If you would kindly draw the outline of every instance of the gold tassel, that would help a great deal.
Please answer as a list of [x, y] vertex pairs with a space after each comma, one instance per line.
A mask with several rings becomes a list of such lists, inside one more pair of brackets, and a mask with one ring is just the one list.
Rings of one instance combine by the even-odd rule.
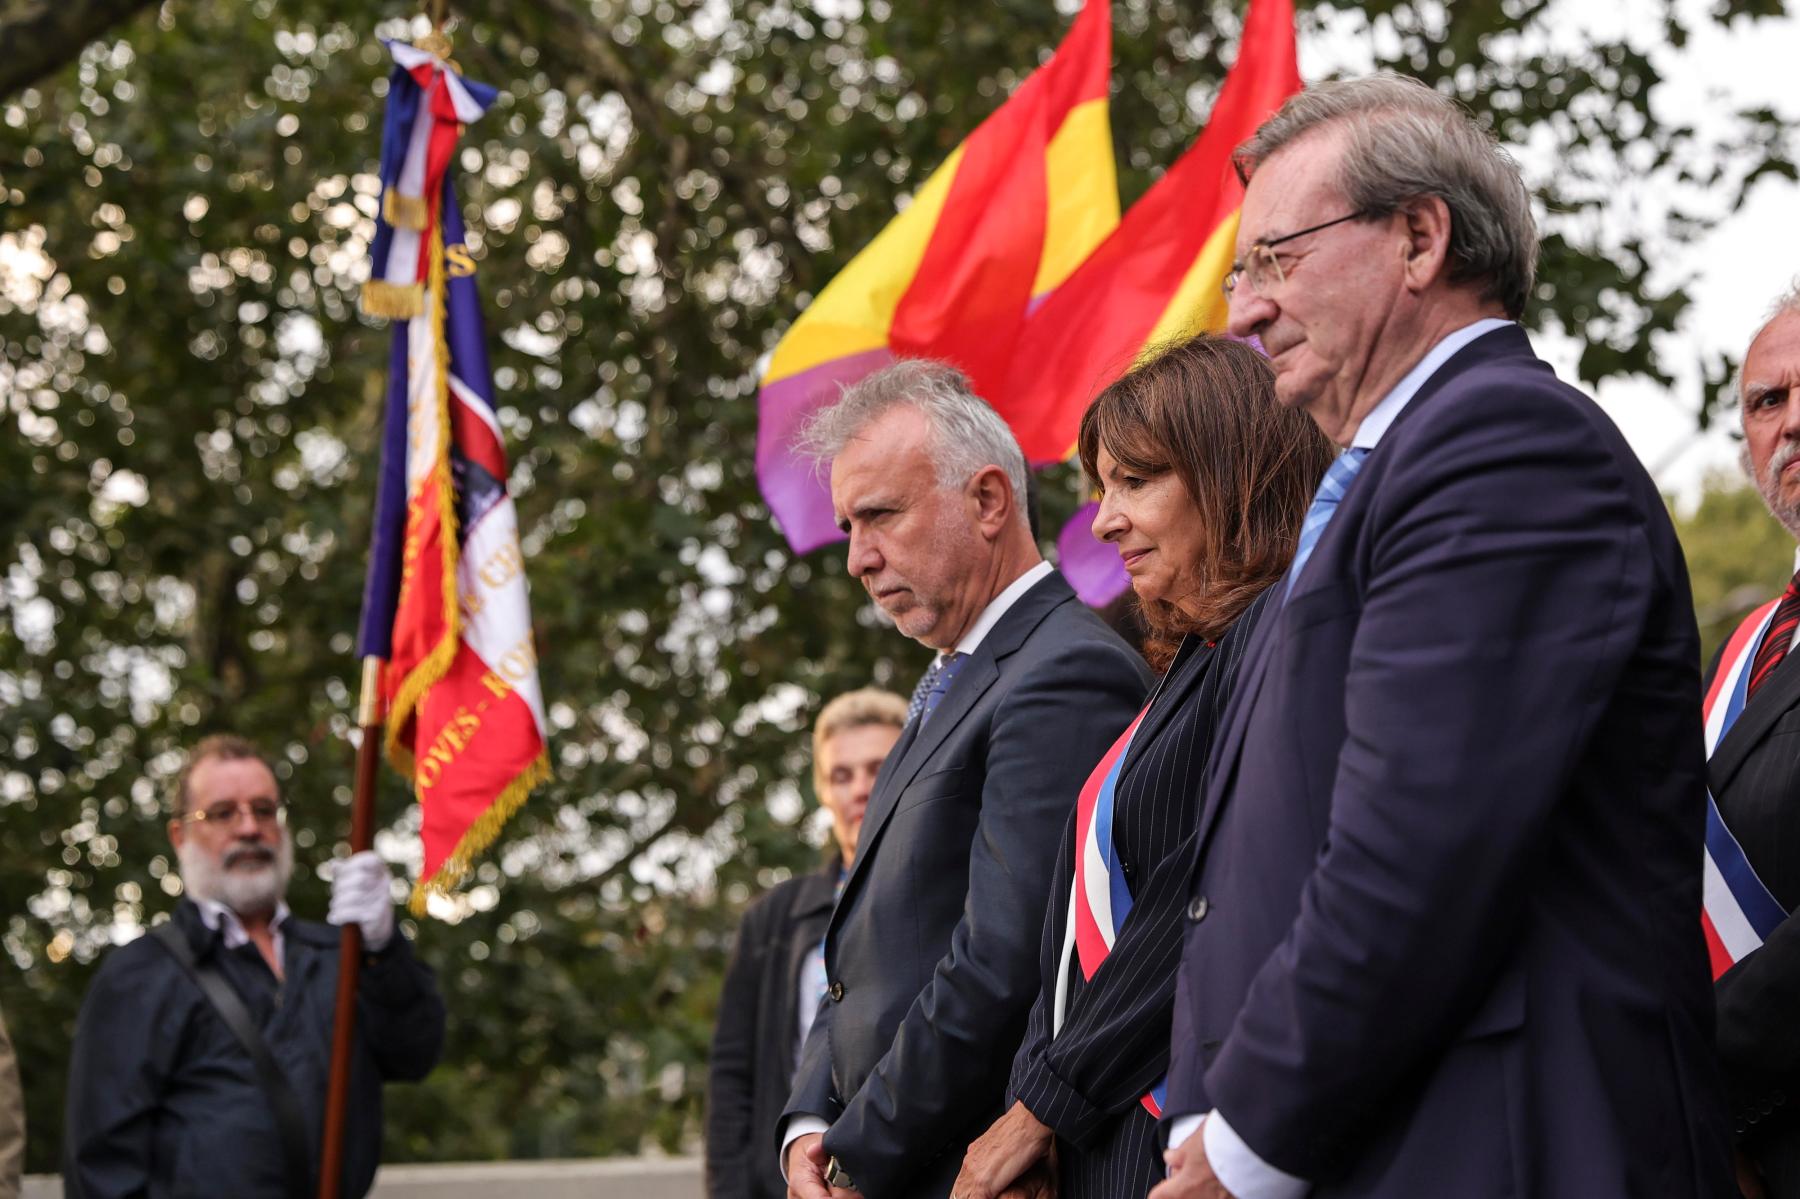
[[388, 319], [408, 319], [419, 316], [423, 310], [423, 290], [420, 284], [402, 285], [378, 279], [372, 279], [363, 284], [359, 305], [364, 314], [374, 317]]
[[426, 228], [429, 217], [429, 210], [424, 197], [404, 195], [389, 187], [383, 197], [383, 218], [391, 227], [422, 231]]
[[452, 853], [433, 875], [416, 883], [409, 901], [409, 910], [417, 917], [425, 917], [430, 897], [435, 894], [448, 894], [472, 869], [474, 859], [492, 845], [505, 824], [537, 786], [551, 778], [552, 770], [546, 753], [541, 754], [504, 788], [487, 810], [480, 815], [465, 833]]

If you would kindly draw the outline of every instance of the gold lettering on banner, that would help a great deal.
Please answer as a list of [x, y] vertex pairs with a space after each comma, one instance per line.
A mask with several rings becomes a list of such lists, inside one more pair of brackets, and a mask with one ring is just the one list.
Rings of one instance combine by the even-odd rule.
[[500, 657], [496, 665], [499, 673], [515, 685], [531, 676], [535, 670], [537, 659], [529, 636], [513, 646]]
[[503, 699], [512, 693], [512, 688], [507, 681], [491, 671], [486, 671], [481, 677], [481, 682], [496, 698]]
[[465, 278], [473, 275], [476, 269], [474, 261], [466, 245], [459, 243], [445, 247], [446, 271], [450, 278]]
[[499, 589], [522, 572], [524, 565], [522, 554], [517, 542], [513, 538], [486, 559], [478, 569], [478, 575], [484, 585], [491, 589]]
[[450, 719], [440, 730], [424, 754], [417, 758], [415, 765], [415, 776], [418, 788], [429, 789], [434, 786], [443, 773], [468, 746], [481, 726], [481, 717], [459, 705]]

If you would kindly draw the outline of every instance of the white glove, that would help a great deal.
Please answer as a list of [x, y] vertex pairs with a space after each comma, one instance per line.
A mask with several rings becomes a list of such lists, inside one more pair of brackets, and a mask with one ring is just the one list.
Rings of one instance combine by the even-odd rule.
[[354, 923], [360, 926], [365, 947], [372, 952], [380, 952], [389, 942], [394, 934], [395, 920], [391, 890], [391, 874], [385, 861], [373, 851], [363, 851], [335, 863], [331, 883], [331, 898], [327, 918], [330, 923], [341, 926]]

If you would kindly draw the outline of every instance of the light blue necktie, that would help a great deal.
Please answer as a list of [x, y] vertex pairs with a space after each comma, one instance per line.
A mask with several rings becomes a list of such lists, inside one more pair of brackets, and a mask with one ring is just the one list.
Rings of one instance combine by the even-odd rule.
[[1331, 464], [1323, 478], [1305, 517], [1296, 554], [1287, 576], [1283, 602], [1289, 598], [1295, 582], [1369, 452], [1369, 448], [1352, 448], [1345, 451]]

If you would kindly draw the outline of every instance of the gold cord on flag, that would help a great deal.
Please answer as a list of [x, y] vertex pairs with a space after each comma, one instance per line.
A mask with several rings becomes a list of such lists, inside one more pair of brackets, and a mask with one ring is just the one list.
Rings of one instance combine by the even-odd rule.
[[386, 750], [391, 761], [410, 779], [414, 777], [413, 753], [402, 743], [401, 733], [424, 694], [444, 677], [454, 659], [460, 640], [460, 611], [457, 592], [459, 548], [451, 461], [450, 359], [446, 328], [446, 286], [441, 226], [432, 230], [429, 251], [430, 332], [437, 373], [434, 400], [438, 425], [432, 481], [438, 492], [443, 578], [443, 632], [437, 645], [402, 681], [391, 704], [386, 729]]

